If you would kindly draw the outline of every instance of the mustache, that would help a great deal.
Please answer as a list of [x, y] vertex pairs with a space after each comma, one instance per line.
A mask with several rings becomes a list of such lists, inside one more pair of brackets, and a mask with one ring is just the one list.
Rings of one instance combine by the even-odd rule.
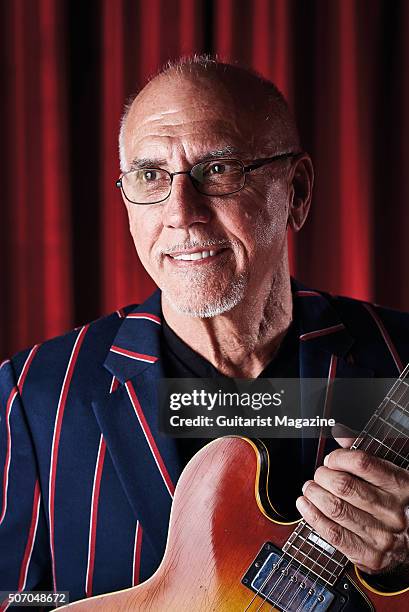
[[234, 241], [223, 239], [212, 238], [208, 239], [192, 239], [187, 241], [176, 243], [162, 247], [158, 250], [157, 255], [162, 256], [177, 251], [182, 251], [190, 249], [199, 248], [205, 250], [211, 247], [234, 247], [235, 243]]

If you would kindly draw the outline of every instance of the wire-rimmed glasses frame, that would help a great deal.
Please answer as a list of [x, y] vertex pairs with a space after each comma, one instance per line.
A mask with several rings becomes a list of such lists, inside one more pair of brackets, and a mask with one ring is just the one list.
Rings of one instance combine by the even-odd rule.
[[[177, 171], [172, 173], [162, 168], [148, 167], [129, 171], [123, 174], [115, 183], [116, 187], [120, 188], [125, 198], [131, 203], [141, 205], [147, 205], [159, 203], [164, 201], [169, 197], [171, 193], [174, 176], [185, 174], [189, 176], [194, 187], [201, 194], [211, 197], [215, 197], [231, 195], [240, 191], [245, 187], [247, 174], [270, 163], [299, 156], [301, 152], [287, 152], [270, 157], [264, 158], [259, 158], [246, 165], [241, 160], [233, 158], [213, 158], [197, 163], [188, 170], [182, 171]], [[127, 175], [141, 171], [146, 172], [159, 171], [165, 174], [169, 179], [167, 194], [159, 199], [147, 202], [136, 201], [128, 197], [123, 182]], [[241, 180], [240, 184], [231, 191], [212, 193], [203, 188], [200, 181], [196, 176], [200, 174], [200, 170], [208, 164], [226, 164], [227, 162], [237, 164], [237, 169], [240, 168]]]

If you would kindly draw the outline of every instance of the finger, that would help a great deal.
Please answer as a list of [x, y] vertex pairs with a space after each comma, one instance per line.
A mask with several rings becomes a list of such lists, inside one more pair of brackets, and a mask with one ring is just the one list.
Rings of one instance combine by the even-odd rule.
[[387, 492], [394, 494], [401, 502], [406, 502], [408, 497], [409, 487], [409, 473], [405, 470], [384, 459], [373, 456], [361, 450], [337, 449], [325, 457], [324, 461], [324, 465], [330, 469], [348, 472], [382, 489]]
[[387, 528], [393, 531], [398, 532], [405, 528], [405, 517], [398, 499], [394, 496], [373, 485], [358, 478], [346, 472], [330, 469], [324, 466], [320, 466], [316, 471], [314, 475], [314, 482], [340, 500], [340, 502], [333, 502], [336, 504], [343, 501], [360, 510], [372, 516]]
[[381, 553], [372, 549], [357, 535], [326, 517], [304, 496], [296, 499], [296, 506], [303, 517], [307, 522], [326, 542], [345, 555], [353, 563], [369, 569], [372, 571], [381, 571], [385, 565], [386, 561]]
[[367, 545], [375, 549], [387, 549], [392, 545], [393, 539], [392, 533], [388, 532], [380, 522], [370, 514], [353, 506], [347, 502], [334, 495], [313, 481], [307, 481], [303, 488], [303, 494], [323, 515], [360, 537]]

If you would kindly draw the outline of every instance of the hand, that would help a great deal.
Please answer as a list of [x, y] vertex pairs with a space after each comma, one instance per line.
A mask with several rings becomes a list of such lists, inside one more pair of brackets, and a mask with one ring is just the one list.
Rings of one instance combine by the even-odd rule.
[[354, 438], [336, 438], [337, 442], [343, 447], [332, 452], [324, 459], [324, 465], [316, 470], [313, 481], [309, 480], [303, 485], [303, 496], [298, 498], [296, 502], [298, 510], [311, 527], [326, 541], [347, 556], [350, 561], [363, 571], [370, 574], [385, 572], [395, 568], [401, 564], [409, 564], [409, 473], [387, 461], [373, 456], [361, 450], [349, 450]]

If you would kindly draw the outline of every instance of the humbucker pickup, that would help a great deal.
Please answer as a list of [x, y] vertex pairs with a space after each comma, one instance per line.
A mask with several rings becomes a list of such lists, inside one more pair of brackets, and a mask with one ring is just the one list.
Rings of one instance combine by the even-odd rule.
[[268, 541], [263, 546], [250, 567], [242, 579], [243, 584], [257, 594], [260, 599], [272, 604], [278, 610], [285, 612], [292, 612], [299, 609], [305, 612], [326, 612], [331, 605], [331, 612], [342, 610], [346, 602], [346, 598], [329, 587], [288, 555], [282, 552]]

